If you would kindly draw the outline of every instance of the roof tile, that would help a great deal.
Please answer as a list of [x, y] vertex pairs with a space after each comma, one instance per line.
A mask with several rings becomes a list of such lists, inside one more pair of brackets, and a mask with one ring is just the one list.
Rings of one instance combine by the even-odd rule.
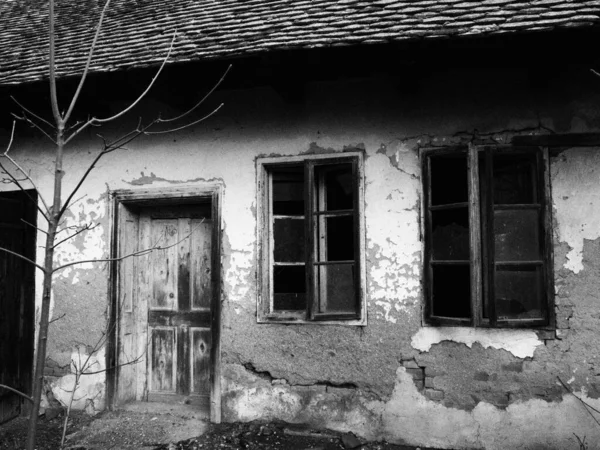
[[[265, 51], [401, 41], [409, 39], [429, 39], [456, 36], [486, 35], [600, 25], [600, 0], [276, 0], [113, 0], [106, 17], [90, 70], [100, 72], [153, 65], [160, 62], [166, 53], [174, 30], [178, 30], [171, 58], [173, 62], [247, 55]], [[0, 86], [39, 80], [47, 76], [47, 0], [20, 0], [16, 1], [0, 1]], [[79, 0], [59, 0], [57, 4], [57, 64], [59, 76], [77, 75], [83, 66], [103, 1]]]

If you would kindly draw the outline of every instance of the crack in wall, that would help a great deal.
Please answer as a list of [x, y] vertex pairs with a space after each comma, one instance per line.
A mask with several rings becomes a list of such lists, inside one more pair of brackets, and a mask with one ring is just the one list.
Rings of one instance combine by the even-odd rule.
[[288, 379], [281, 377], [276, 377], [272, 375], [270, 371], [264, 370], [265, 371], [258, 370], [250, 361], [242, 364], [245, 369], [259, 378], [276, 385], [287, 385], [291, 387], [304, 387], [308, 388], [312, 387], [321, 388], [325, 388], [326, 392], [329, 388], [342, 389], [358, 389], [359, 387], [356, 383], [348, 382], [334, 382], [327, 380], [320, 380], [309, 383], [290, 383]]

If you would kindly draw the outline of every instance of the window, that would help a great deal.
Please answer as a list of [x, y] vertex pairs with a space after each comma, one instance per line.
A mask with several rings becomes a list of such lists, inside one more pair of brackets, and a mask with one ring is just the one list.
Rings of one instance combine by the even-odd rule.
[[364, 249], [362, 209], [362, 153], [345, 153], [340, 155], [317, 155], [309, 157], [263, 158], [258, 160], [260, 212], [259, 227], [261, 285], [258, 308], [258, 322], [295, 322], [316, 321], [364, 325], [366, 321], [364, 294]]
[[430, 324], [469, 325], [481, 327], [541, 327], [553, 325], [550, 208], [547, 153], [544, 149], [482, 146], [465, 149], [426, 150], [423, 155], [424, 202], [425, 210], [425, 262], [424, 279], [426, 298], [425, 318]]

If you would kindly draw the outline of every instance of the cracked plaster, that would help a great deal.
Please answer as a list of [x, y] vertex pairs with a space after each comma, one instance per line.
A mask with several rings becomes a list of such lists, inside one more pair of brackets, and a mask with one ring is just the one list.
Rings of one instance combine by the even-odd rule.
[[401, 142], [389, 147], [382, 145], [376, 154], [368, 157], [365, 164], [366, 187], [365, 192], [365, 219], [367, 231], [367, 259], [369, 264], [368, 289], [370, 302], [378, 306], [377, 314], [390, 323], [396, 323], [400, 312], [407, 313], [413, 311], [410, 307], [420, 295], [420, 272], [421, 244], [419, 238], [419, 201], [420, 183], [416, 174], [420, 172], [416, 153], [408, 149]]
[[600, 237], [600, 215], [589, 212], [600, 210], [600, 155], [596, 149], [589, 149], [573, 148], [563, 152], [551, 161], [552, 193], [554, 208], [554, 214], [557, 225], [556, 229], [559, 241], [567, 243], [570, 247], [564, 267], [576, 273], [584, 269], [583, 262], [583, 239], [594, 240]]

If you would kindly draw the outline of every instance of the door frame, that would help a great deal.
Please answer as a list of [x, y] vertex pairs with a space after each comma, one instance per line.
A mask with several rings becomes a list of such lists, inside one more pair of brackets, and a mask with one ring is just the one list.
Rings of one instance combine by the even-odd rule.
[[218, 183], [207, 183], [197, 186], [171, 187], [143, 189], [131, 189], [115, 190], [110, 192], [111, 240], [110, 248], [109, 301], [109, 332], [106, 355], [107, 379], [107, 403], [111, 409], [118, 406], [117, 393], [119, 386], [119, 368], [117, 363], [121, 346], [119, 339], [119, 304], [121, 286], [119, 278], [119, 254], [121, 245], [120, 236], [126, 217], [136, 217], [139, 221], [139, 209], [151, 206], [168, 206], [180, 204], [189, 204], [210, 202], [212, 219], [211, 280], [213, 296], [211, 300], [211, 333], [212, 343], [210, 355], [211, 362], [210, 375], [211, 382], [210, 391], [210, 420], [214, 423], [221, 423], [221, 354], [220, 350], [221, 318], [221, 202], [223, 187]]

